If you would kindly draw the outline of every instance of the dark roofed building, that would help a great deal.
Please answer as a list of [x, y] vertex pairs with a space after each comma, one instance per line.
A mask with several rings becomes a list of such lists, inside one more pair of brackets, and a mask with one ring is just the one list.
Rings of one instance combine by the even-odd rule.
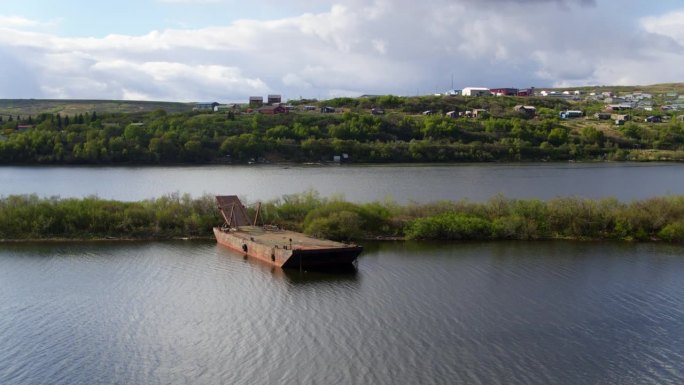
[[252, 107], [259, 107], [263, 105], [263, 97], [261, 96], [250, 96], [249, 99], [249, 106]]
[[267, 98], [267, 104], [272, 105], [281, 103], [281, 95], [268, 95]]

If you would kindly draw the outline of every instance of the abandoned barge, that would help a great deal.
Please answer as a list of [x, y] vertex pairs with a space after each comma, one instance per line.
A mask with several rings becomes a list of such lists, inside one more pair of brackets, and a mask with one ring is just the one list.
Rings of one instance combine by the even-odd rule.
[[279, 267], [305, 269], [346, 267], [354, 263], [363, 249], [361, 246], [314, 238], [301, 233], [279, 229], [274, 226], [257, 226], [259, 214], [258, 207], [254, 221], [251, 221], [244, 207], [237, 196], [216, 196], [217, 206], [225, 221], [222, 226], [212, 228], [218, 243], [240, 253], [266, 262]]

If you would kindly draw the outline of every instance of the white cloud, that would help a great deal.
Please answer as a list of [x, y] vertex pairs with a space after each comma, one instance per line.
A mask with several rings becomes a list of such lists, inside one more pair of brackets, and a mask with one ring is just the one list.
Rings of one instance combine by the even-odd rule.
[[21, 17], [17, 16], [0, 16], [0, 25], [11, 28], [24, 27], [32, 27], [40, 24], [39, 22]]
[[684, 10], [676, 11], [656, 17], [646, 17], [641, 20], [641, 24], [645, 31], [651, 33], [669, 37], [680, 45], [680, 48], [684, 48], [681, 44], [684, 43]]
[[42, 21], [29, 19], [22, 17], [14, 15], [0, 15], [0, 26], [7, 28], [38, 28], [53, 27], [59, 24], [60, 20]]
[[154, 99], [151, 95], [133, 90], [130, 90], [126, 88], [122, 88], [122, 100], [126, 100], [147, 101], [154, 100]]
[[[425, 0], [419, 3], [409, 0], [338, 0], [330, 3], [327, 11], [274, 20], [238, 20], [227, 25], [195, 29], [169, 29], [138, 35], [110, 35], [100, 38], [69, 38], [26, 30], [32, 22], [19, 18], [0, 29], [0, 54], [14, 64], [2, 69], [11, 73], [0, 78], [0, 97], [16, 97], [16, 87], [4, 87], [19, 73], [31, 86], [24, 89], [31, 97], [124, 98], [179, 100], [238, 100], [254, 94], [278, 93], [288, 97], [338, 96], [371, 93], [413, 94], [417, 92], [430, 93], [450, 88], [452, 76], [457, 87], [479, 84], [490, 86], [546, 86], [552, 84], [573, 84], [649, 83], [681, 80], [684, 60], [681, 43], [684, 39], [684, 10], [610, 27], [605, 9], [589, 1], [521, 0]], [[308, 0], [296, 0], [297, 7]]]

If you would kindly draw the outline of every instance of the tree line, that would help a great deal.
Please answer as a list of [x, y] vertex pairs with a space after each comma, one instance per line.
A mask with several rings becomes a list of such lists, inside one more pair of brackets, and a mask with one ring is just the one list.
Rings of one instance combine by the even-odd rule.
[[[588, 121], [580, 125], [558, 119], [558, 110], [583, 107], [587, 112], [598, 106], [592, 104], [571, 105], [567, 102], [547, 99], [435, 97], [402, 98], [390, 95], [371, 99], [338, 98], [324, 102], [342, 109], [342, 113], [299, 112], [275, 115], [236, 113], [204, 113], [194, 112], [169, 114], [162, 110], [146, 113], [97, 113], [66, 116], [51, 114], [8, 118], [0, 123], [0, 164], [100, 164], [133, 163], [137, 164], [242, 162], [263, 161], [310, 162], [331, 161], [335, 155], [347, 154], [351, 162], [455, 162], [569, 160], [607, 159], [618, 160], [641, 159], [684, 159], [684, 123], [673, 119], [668, 123], [653, 125], [633, 122], [608, 130]], [[487, 108], [486, 118], [452, 118], [444, 115], [446, 111], [462, 112], [473, 108]], [[538, 105], [536, 117], [532, 117], [513, 110], [513, 105], [524, 102]], [[367, 106], [389, 108], [384, 115], [372, 115]]]

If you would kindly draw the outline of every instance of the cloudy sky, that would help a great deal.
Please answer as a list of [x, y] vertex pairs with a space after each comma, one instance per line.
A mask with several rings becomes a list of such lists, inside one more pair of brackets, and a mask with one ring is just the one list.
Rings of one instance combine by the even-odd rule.
[[646, 84], [684, 81], [684, 2], [680, 0], [282, 0], [247, 1], [243, 0], [0, 0], [0, 98], [74, 98], [188, 101], [242, 101], [251, 95], [282, 94], [285, 99], [318, 98], [372, 94], [417, 95], [470, 86], [505, 87]]

